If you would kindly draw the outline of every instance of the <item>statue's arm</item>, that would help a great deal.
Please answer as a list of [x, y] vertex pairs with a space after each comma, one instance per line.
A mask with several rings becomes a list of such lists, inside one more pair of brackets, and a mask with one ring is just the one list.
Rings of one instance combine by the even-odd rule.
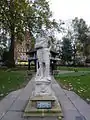
[[43, 42], [44, 41], [39, 41], [41, 42], [36, 42], [35, 46], [36, 50], [38, 48], [42, 48]]

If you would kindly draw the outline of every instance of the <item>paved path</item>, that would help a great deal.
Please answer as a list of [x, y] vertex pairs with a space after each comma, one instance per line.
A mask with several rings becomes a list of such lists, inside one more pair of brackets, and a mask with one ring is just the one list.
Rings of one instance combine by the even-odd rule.
[[[44, 117], [46, 118], [35, 117], [23, 118], [23, 112], [26, 105], [30, 96], [31, 96], [32, 92], [32, 91], [34, 88], [33, 84], [34, 80], [34, 77], [33, 77], [26, 87], [20, 90], [16, 91], [15, 91], [11, 93], [3, 99], [0, 103], [0, 120], [58, 120], [58, 118], [56, 117]], [[55, 94], [58, 99], [60, 104], [61, 104], [64, 116], [64, 119], [62, 120], [90, 120], [90, 106], [77, 95], [73, 92], [65, 90], [63, 90], [55, 80], [52, 76], [52, 88], [55, 93]]]
[[54, 70], [54, 74], [62, 74], [69, 73], [73, 73], [74, 71], [61, 70]]

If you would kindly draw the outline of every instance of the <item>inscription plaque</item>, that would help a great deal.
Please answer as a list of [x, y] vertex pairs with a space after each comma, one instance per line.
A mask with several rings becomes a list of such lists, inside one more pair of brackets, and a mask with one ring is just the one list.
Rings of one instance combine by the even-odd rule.
[[37, 108], [40, 109], [50, 109], [51, 107], [51, 101], [37, 101]]

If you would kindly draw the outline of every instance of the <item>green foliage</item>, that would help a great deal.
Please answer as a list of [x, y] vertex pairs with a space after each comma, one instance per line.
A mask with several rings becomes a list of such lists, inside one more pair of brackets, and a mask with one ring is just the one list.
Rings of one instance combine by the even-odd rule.
[[3, 53], [6, 48], [7, 48], [6, 43], [7, 39], [6, 34], [7, 34], [5, 30], [1, 29], [0, 30], [0, 55], [1, 57]]
[[44, 27], [47, 29], [51, 28], [52, 22], [50, 20], [51, 15], [52, 17], [52, 12], [50, 11], [49, 4], [46, 0], [41, 0], [33, 1], [31, 0], [28, 4], [25, 14], [25, 26], [26, 30], [29, 30], [31, 39], [33, 41], [31, 42], [33, 47], [35, 40], [35, 36], [39, 31], [40, 33], [40, 30]]
[[51, 30], [53, 29], [56, 30], [60, 31], [61, 29], [62, 22], [60, 20], [60, 23], [57, 23], [54, 18], [53, 20], [49, 19], [52, 17], [52, 12], [50, 11], [49, 4], [46, 0], [39, 0], [32, 2], [32, 0], [30, 1], [25, 14], [26, 18], [25, 16], [26, 22], [25, 20], [26, 25], [26, 29], [29, 29], [31, 37], [32, 36], [33, 36], [40, 31], [43, 27], [48, 30], [48, 29]]
[[63, 39], [62, 46], [62, 56], [61, 54], [62, 58], [62, 59], [64, 62], [68, 62], [68, 64], [71, 60], [72, 62], [72, 56], [73, 52], [71, 42], [68, 38], [64, 37]]
[[0, 3], [0, 28], [6, 31], [10, 37], [10, 43], [11, 43], [9, 51], [9, 59], [7, 60], [11, 61], [8, 63], [12, 64], [8, 66], [10, 67], [14, 67], [15, 63], [14, 62], [14, 44], [15, 40], [22, 40], [24, 35], [25, 23], [25, 12], [28, 4], [27, 3], [25, 0], [1, 0]]
[[4, 51], [2, 55], [2, 59], [3, 63], [7, 66], [7, 65], [9, 61], [8, 60], [9, 52], [8, 51]]
[[13, 33], [16, 37], [22, 36], [21, 35], [22, 32], [23, 34], [24, 21], [25, 17], [24, 12], [26, 11], [27, 3], [26, 4], [25, 0], [9, 0], [11, 1], [6, 0], [2, 0], [1, 2], [0, 0], [0, 23], [1, 27], [7, 31], [8, 31], [8, 32], [11, 37], [12, 31]]
[[89, 31], [89, 28], [86, 23], [82, 18], [80, 19], [79, 19], [76, 17], [73, 21], [72, 19], [72, 24], [74, 31], [74, 33], [76, 41], [77, 45], [76, 43], [77, 51], [82, 52], [83, 52], [83, 55], [87, 55], [88, 53], [88, 49], [87, 51], [88, 47], [88, 35], [87, 35]]
[[75, 70], [73, 71], [78, 72], [78, 69], [76, 68], [73, 69]]
[[75, 34], [76, 32], [77, 38], [81, 43], [84, 43], [86, 40], [87, 39], [88, 27], [86, 23], [83, 19], [78, 19], [77, 17], [73, 20], [72, 21], [74, 29]]
[[32, 42], [33, 41], [36, 33], [41, 29], [44, 27], [47, 29], [51, 29], [56, 28], [54, 29], [60, 30], [60, 23], [58, 26], [58, 23], [54, 20], [51, 21], [50, 19], [52, 15], [52, 12], [50, 11], [49, 4], [46, 0], [37, 0], [33, 1], [33, 0], [28, 1], [24, 0], [1, 0], [0, 3], [0, 25], [1, 29], [4, 29], [9, 35], [11, 39], [10, 40], [11, 45], [10, 46], [9, 52], [10, 52], [9, 56], [9, 60], [13, 63], [14, 63], [14, 44], [15, 40], [22, 41], [24, 39], [25, 35], [25, 31], [29, 30], [31, 38]]

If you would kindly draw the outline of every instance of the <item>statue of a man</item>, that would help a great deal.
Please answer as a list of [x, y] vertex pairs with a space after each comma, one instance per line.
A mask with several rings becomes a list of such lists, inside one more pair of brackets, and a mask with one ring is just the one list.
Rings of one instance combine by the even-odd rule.
[[50, 75], [50, 50], [51, 46], [49, 46], [49, 42], [50, 40], [46, 33], [44, 33], [46, 32], [42, 30], [38, 36], [36, 40], [35, 48], [37, 49], [37, 56], [39, 64], [39, 68], [37, 72], [37, 75], [40, 76], [41, 80], [44, 76], [47, 80], [51, 80]]

